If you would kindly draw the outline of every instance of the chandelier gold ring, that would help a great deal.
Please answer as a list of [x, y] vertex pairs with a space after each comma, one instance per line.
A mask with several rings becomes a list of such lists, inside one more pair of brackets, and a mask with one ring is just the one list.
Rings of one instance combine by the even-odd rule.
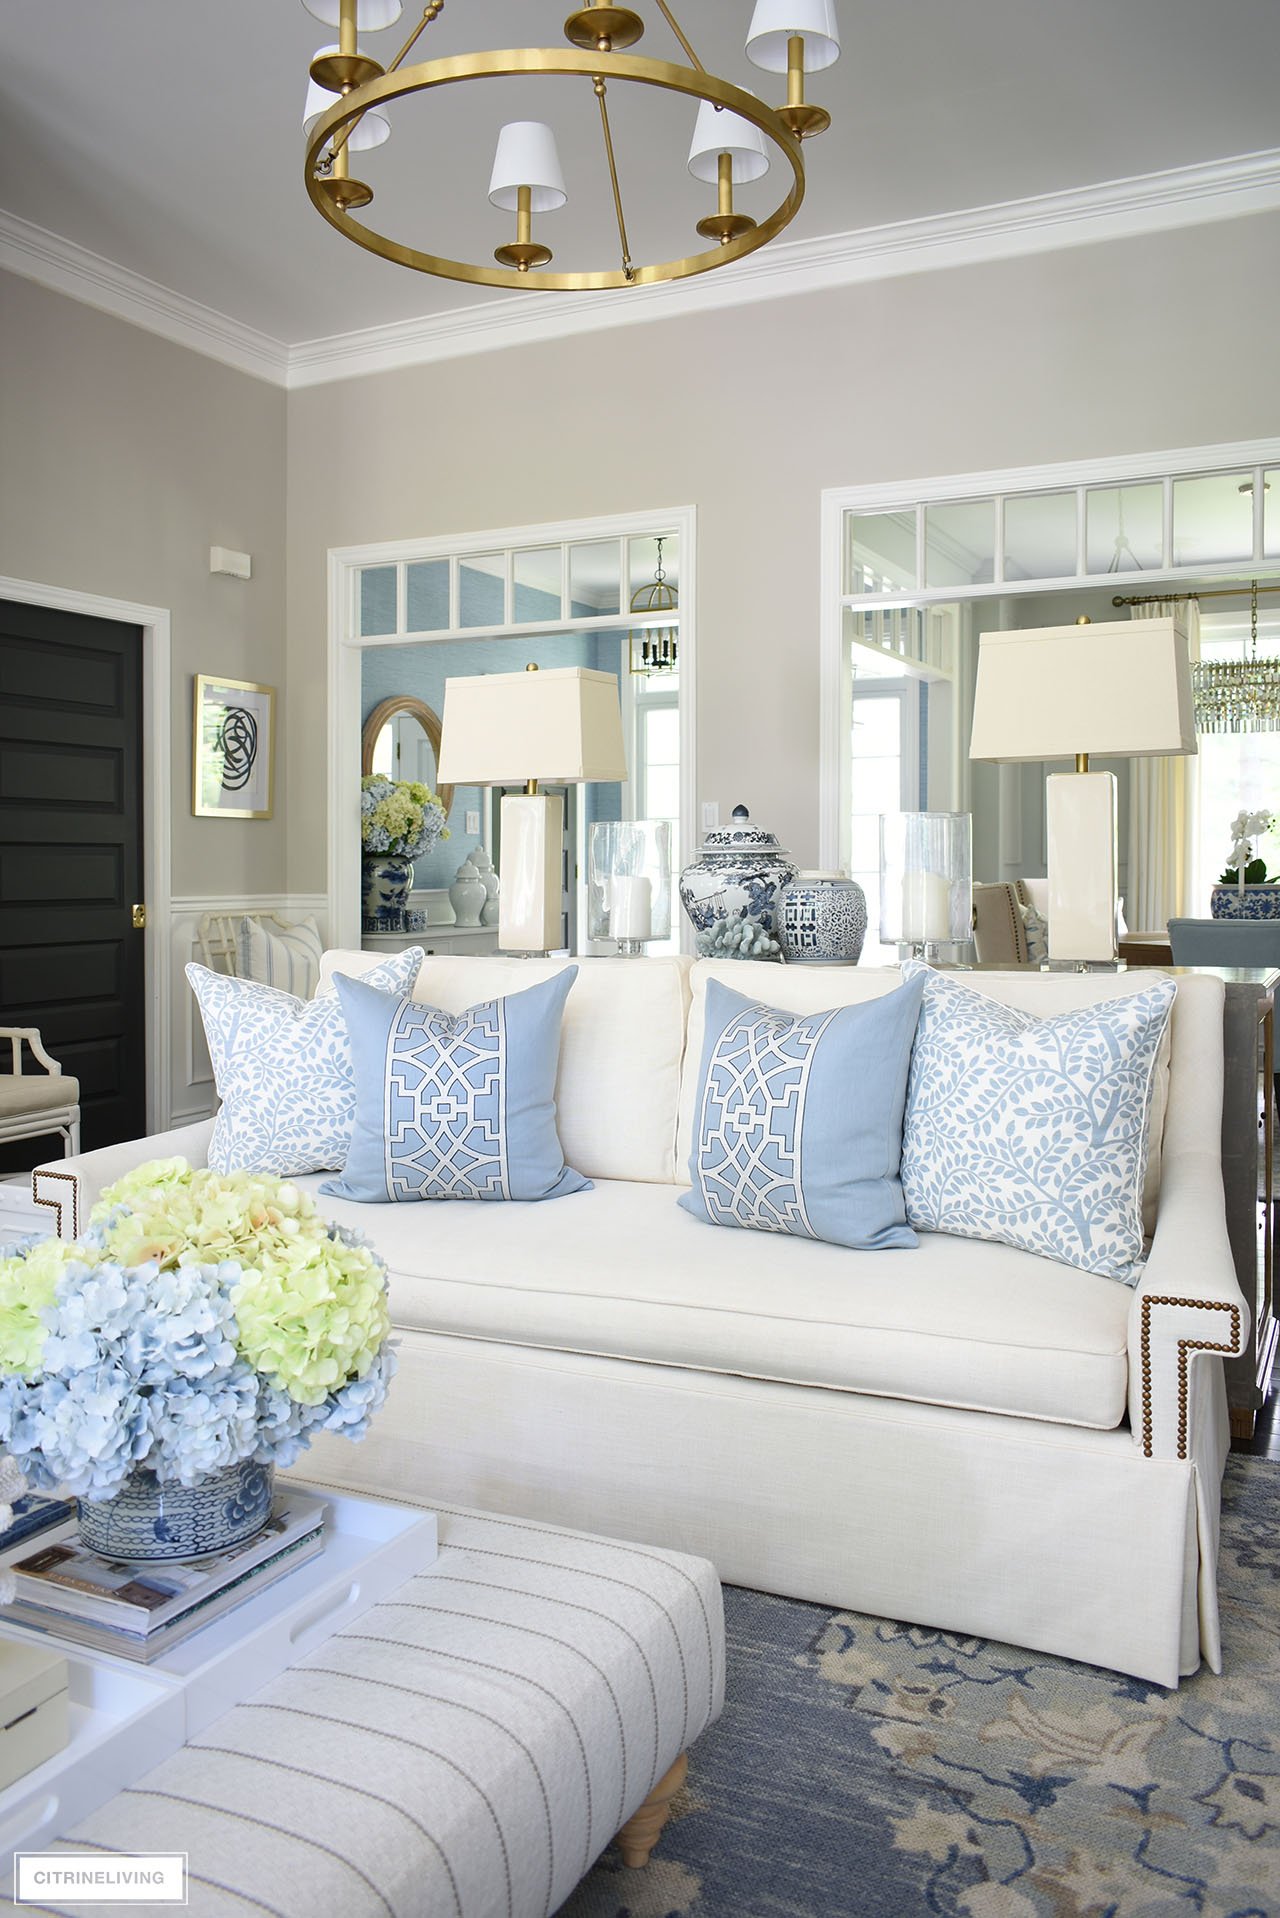
[[[307, 140], [304, 175], [309, 198], [330, 224], [358, 245], [397, 264], [442, 277], [493, 287], [559, 291], [604, 290], [690, 277], [730, 263], [766, 245], [793, 220], [804, 198], [805, 177], [799, 144], [778, 113], [749, 92], [708, 73], [640, 56], [589, 51], [528, 48], [463, 54], [399, 68], [354, 88], [314, 122]], [[678, 93], [728, 109], [753, 125], [787, 158], [793, 182], [781, 204], [749, 231], [697, 254], [654, 264], [598, 271], [526, 271], [471, 263], [427, 253], [394, 240], [355, 219], [332, 196], [327, 179], [316, 171], [329, 144], [372, 107], [449, 84], [530, 75], [577, 76], [593, 82], [598, 75]]]

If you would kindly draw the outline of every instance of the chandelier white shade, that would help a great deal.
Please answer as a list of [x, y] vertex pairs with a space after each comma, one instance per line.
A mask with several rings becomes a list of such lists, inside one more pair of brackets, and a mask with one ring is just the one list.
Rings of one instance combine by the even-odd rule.
[[687, 168], [696, 179], [713, 184], [717, 182], [719, 155], [729, 153], [732, 166], [732, 184], [738, 186], [754, 182], [767, 172], [770, 164], [764, 137], [759, 128], [727, 109], [718, 109], [712, 102], [704, 101], [699, 105]]
[[[356, 26], [358, 32], [380, 31], [392, 25], [401, 17], [403, 0], [357, 0]], [[329, 26], [339, 26], [341, 17], [341, 0], [303, 0], [304, 7], [316, 18]]]
[[798, 37], [803, 41], [805, 70], [811, 72], [823, 69], [835, 63], [841, 51], [834, 0], [757, 0], [746, 44], [747, 55], [755, 65], [766, 71], [787, 72], [789, 60], [789, 40]]
[[[375, 109], [370, 109], [355, 126], [349, 138], [349, 146], [356, 151], [369, 149], [379, 145], [389, 138], [391, 130], [389, 121], [385, 115]], [[321, 115], [332, 107], [339, 95], [309, 78], [303, 120], [304, 133], [309, 135]], [[339, 53], [338, 45], [331, 45], [319, 49], [316, 58]]]
[[518, 211], [520, 188], [530, 188], [531, 212], [543, 213], [561, 208], [568, 199], [554, 135], [548, 124], [534, 121], [515, 121], [505, 125], [500, 129], [487, 198], [496, 207], [510, 211]]

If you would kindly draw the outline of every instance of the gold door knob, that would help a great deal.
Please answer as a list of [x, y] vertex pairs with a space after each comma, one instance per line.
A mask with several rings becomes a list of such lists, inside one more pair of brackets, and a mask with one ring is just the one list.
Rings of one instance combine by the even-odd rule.
[[131, 916], [133, 929], [142, 930], [147, 927], [147, 910], [144, 902], [133, 903]]

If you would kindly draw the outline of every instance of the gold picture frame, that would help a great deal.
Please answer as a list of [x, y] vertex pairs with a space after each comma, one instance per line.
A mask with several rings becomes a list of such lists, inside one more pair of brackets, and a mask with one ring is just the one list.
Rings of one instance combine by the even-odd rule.
[[192, 761], [193, 769], [192, 811], [195, 816], [234, 819], [267, 819], [272, 817], [275, 759], [275, 687], [223, 676], [199, 674], [194, 677]]

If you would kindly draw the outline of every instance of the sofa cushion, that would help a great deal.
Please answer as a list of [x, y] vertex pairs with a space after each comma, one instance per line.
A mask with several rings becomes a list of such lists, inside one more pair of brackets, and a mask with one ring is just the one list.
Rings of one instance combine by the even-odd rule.
[[[868, 1000], [894, 989], [901, 981], [899, 968], [786, 966], [753, 961], [697, 961], [690, 975], [691, 997], [685, 1071], [681, 1083], [676, 1176], [685, 1183], [693, 1136], [693, 1117], [704, 1034], [704, 1000], [707, 981], [713, 977], [763, 1003], [802, 1013]], [[1156, 975], [1144, 971], [1135, 975], [1058, 973], [1046, 974], [1025, 967], [1015, 971], [983, 973], [973, 980], [991, 998], [1041, 1016], [1109, 1000], [1149, 989]], [[1144, 1232], [1154, 1232], [1160, 1177], [1161, 1148], [1168, 1097], [1170, 1038], [1167, 1026], [1157, 1060], [1153, 1088], [1148, 1165], [1143, 1197]]]
[[537, 1201], [583, 1190], [587, 1182], [565, 1163], [557, 1135], [554, 1095], [563, 1005], [576, 972], [576, 968], [454, 1015], [339, 974], [336, 983], [351, 1042], [357, 1111], [349, 1152], [341, 1177], [324, 1185], [325, 1194], [378, 1203], [423, 1200]]
[[912, 1062], [903, 1140], [902, 1180], [909, 1219], [919, 1229], [999, 1241], [1129, 1285], [1138, 1281], [1143, 1246], [1142, 1191], [1148, 1153], [1152, 1084], [1177, 988], [1165, 978], [1140, 993], [1039, 1017], [1001, 1003], [950, 974], [910, 962], [904, 973], [924, 980], [924, 996]]
[[[586, 1177], [670, 1181], [676, 1177], [674, 1150], [676, 1109], [685, 1035], [689, 961], [678, 956], [644, 959], [591, 958], [580, 963], [563, 1015], [556, 1095], [560, 1138], [566, 1160]], [[480, 1001], [512, 992], [559, 973], [572, 963], [567, 959], [524, 959], [501, 956], [427, 956], [417, 976], [412, 996], [455, 1014]], [[332, 950], [323, 957], [322, 982], [338, 971], [358, 977], [377, 961], [376, 954]]]
[[[209, 1165], [220, 1173], [249, 1170], [286, 1177], [343, 1165], [355, 1120], [356, 1102], [346, 1024], [332, 984], [307, 1001], [280, 989], [216, 972], [191, 962], [185, 971], [199, 1004], [221, 1104], [209, 1148]], [[373, 984], [393, 990], [407, 990], [423, 957], [421, 947], [412, 947], [393, 955], [374, 955]]]
[[696, 1138], [689, 1168], [693, 1185], [678, 1202], [707, 1223], [815, 1238], [854, 1248], [914, 1247], [917, 1237], [907, 1224], [899, 1168], [906, 1085], [924, 980], [912, 979], [878, 1001], [809, 1014], [786, 1013], [755, 1002], [714, 979], [708, 983]]
[[669, 1186], [602, 1181], [567, 1204], [433, 1207], [427, 1230], [419, 1207], [373, 1208], [321, 1197], [325, 1214], [366, 1232], [389, 1265], [392, 1318], [398, 1328], [857, 1391], [1104, 1428], [1119, 1424], [1126, 1406], [1128, 1291], [1108, 1280], [1061, 1267], [1006, 1246], [926, 1234], [916, 1252], [860, 1251], [770, 1234], [710, 1231], [679, 1208]]

